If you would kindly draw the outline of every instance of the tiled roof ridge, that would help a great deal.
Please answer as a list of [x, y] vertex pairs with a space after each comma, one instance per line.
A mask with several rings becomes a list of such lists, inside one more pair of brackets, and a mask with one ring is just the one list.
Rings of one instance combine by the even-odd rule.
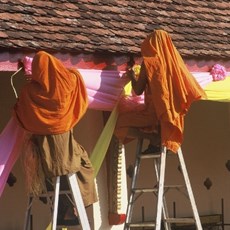
[[230, 0], [185, 0], [155, 0], [151, 1], [125, 0], [93, 0], [89, 1], [85, 0], [58, 0], [46, 1], [38, 0], [34, 1], [26, 0], [0, 0], [0, 48], [7, 49], [26, 49], [31, 50], [44, 49], [59, 50], [65, 52], [103, 52], [140, 54], [140, 44], [147, 34], [158, 28], [168, 31], [172, 36], [174, 43], [178, 48], [182, 55], [194, 57], [219, 57], [226, 58], [230, 57], [229, 37], [230, 31]]

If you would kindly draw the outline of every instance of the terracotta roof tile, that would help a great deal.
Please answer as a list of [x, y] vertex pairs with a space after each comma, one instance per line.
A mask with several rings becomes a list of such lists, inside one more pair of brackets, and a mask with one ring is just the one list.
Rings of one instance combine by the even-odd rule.
[[7, 38], [9, 36], [4, 32], [0, 31], [0, 38]]
[[41, 0], [32, 1], [28, 0], [0, 0], [0, 49], [20, 49], [34, 51], [39, 49], [43, 49], [57, 51], [85, 53], [106, 52], [132, 54], [140, 55], [140, 45], [146, 35], [156, 29], [163, 29], [170, 33], [174, 42], [181, 54], [188, 57], [230, 58], [230, 0], [156, 0], [152, 1], [120, 0], [77, 0], [46, 0], [45, 3]]

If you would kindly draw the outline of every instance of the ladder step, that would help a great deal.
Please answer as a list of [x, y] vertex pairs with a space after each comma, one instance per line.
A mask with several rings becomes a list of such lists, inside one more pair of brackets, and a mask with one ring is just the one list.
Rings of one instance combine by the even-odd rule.
[[[157, 192], [158, 190], [158, 188], [156, 187], [154, 188], [135, 188], [131, 190], [134, 192], [139, 193], [143, 192], [141, 193], [153, 192]], [[166, 190], [171, 189], [175, 189], [185, 187], [184, 185], [165, 185], [164, 188]]]
[[133, 189], [132, 191], [138, 193], [143, 193], [152, 192], [156, 192], [159, 190], [156, 188], [135, 188], [137, 189]]
[[160, 151], [159, 153], [155, 153], [143, 154], [138, 154], [138, 157], [141, 159], [146, 159], [153, 158], [157, 159], [160, 158], [161, 154]]
[[[195, 222], [196, 221], [192, 218], [168, 218], [164, 220], [168, 223], [185, 224], [194, 224]], [[155, 222], [141, 222], [137, 223], [128, 223], [126, 224], [130, 227], [136, 228], [134, 227], [155, 227]]]
[[139, 223], [129, 223], [125, 224], [128, 225], [128, 226], [133, 228], [146, 227], [155, 227], [155, 222], [141, 222]]
[[191, 224], [195, 223], [195, 222], [194, 218], [168, 218], [164, 220], [168, 223], [186, 224]]

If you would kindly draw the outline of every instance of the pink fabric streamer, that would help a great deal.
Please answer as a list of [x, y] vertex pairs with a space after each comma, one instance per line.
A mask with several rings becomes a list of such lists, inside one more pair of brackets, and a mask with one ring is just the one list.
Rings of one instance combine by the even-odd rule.
[[89, 103], [89, 108], [91, 109], [107, 111], [112, 111], [112, 110], [121, 94], [124, 86], [124, 85], [130, 80], [125, 77], [123, 77], [124, 72], [113, 71], [105, 70], [90, 70], [78, 69], [81, 74], [84, 80], [86, 87], [88, 95]]
[[208, 72], [191, 72], [191, 73], [195, 78], [196, 80], [200, 85], [203, 89], [210, 83], [213, 81], [212, 75]]
[[32, 73], [32, 62], [33, 58], [31, 57], [25, 56], [22, 61], [24, 66], [25, 75], [31, 75]]
[[18, 125], [15, 119], [13, 118], [12, 117], [2, 132], [0, 136], [0, 150], [1, 148], [0, 157], [0, 198], [1, 196], [3, 191], [9, 174], [18, 158], [20, 154], [20, 150], [24, 142], [23, 140], [24, 140], [26, 132], [20, 127]]

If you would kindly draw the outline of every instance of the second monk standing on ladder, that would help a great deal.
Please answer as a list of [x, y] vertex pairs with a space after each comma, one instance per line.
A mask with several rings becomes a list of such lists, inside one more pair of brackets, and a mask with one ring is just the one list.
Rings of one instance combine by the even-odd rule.
[[120, 113], [116, 127], [115, 134], [121, 142], [126, 143], [130, 140], [127, 135], [130, 127], [142, 129], [141, 131], [153, 134], [153, 139], [145, 153], [156, 151], [159, 152], [159, 147], [162, 145], [173, 152], [177, 152], [183, 140], [184, 116], [193, 102], [202, 98], [206, 98], [205, 92], [203, 90], [189, 71], [179, 53], [175, 47], [168, 33], [162, 30], [155, 30], [145, 38], [141, 46], [141, 51], [143, 59], [139, 76], [136, 80], [135, 74], [132, 68], [128, 69], [127, 74], [131, 79], [134, 92], [138, 95], [145, 94], [145, 105], [144, 110]]

